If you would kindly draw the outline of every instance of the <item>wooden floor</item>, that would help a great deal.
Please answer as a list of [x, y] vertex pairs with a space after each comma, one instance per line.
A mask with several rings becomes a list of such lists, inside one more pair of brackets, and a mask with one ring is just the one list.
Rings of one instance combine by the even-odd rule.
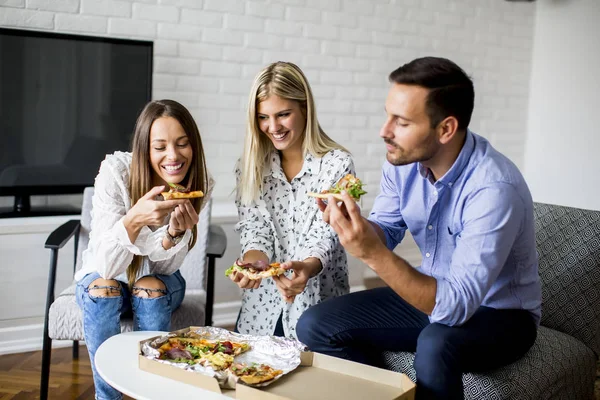
[[[80, 350], [80, 357], [79, 361], [73, 361], [71, 348], [53, 349], [49, 391], [49, 399], [94, 399], [94, 388], [89, 358], [86, 349], [82, 346]], [[0, 356], [0, 399], [39, 399], [40, 376], [41, 370], [41, 351]]]

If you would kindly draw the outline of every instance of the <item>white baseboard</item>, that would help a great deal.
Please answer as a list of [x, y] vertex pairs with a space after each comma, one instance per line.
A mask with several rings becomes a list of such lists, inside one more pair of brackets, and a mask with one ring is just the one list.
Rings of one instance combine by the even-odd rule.
[[[26, 352], [42, 350], [43, 332], [43, 324], [28, 324], [26, 325], [0, 328], [0, 355]], [[72, 341], [54, 340], [53, 343], [53, 348], [67, 347], [72, 345]]]
[[[32, 323], [22, 324], [23, 321], [16, 320], [15, 323], [21, 323], [21, 325], [7, 326], [5, 320], [4, 327], [0, 327], [0, 355], [26, 352], [33, 351], [38, 351], [42, 349], [43, 323]], [[235, 324], [239, 310], [241, 306], [241, 300], [228, 302], [216, 303], [214, 307], [213, 322], [213, 326], [231, 326]], [[64, 340], [52, 340], [52, 348], [68, 347], [72, 345], [72, 341]], [[366, 289], [363, 285], [356, 285], [351, 287], [350, 291], [353, 292]]]

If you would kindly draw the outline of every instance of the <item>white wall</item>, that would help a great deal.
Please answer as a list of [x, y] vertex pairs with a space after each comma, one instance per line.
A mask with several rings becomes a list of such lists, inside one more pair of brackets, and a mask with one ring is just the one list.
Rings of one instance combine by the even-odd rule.
[[528, 120], [528, 132], [525, 157], [525, 175], [536, 201], [600, 210], [600, 186], [597, 178], [600, 174], [600, 134], [598, 115], [600, 108], [600, 0], [537, 0]]
[[[225, 222], [230, 242], [228, 257], [217, 264], [216, 318], [229, 318], [239, 294], [222, 275], [237, 250], [231, 219], [235, 212], [230, 194], [234, 186], [233, 166], [241, 151], [244, 131], [244, 111], [252, 78], [266, 64], [277, 60], [294, 61], [306, 72], [315, 93], [320, 122], [324, 129], [353, 152], [358, 175], [366, 181], [368, 193], [362, 206], [369, 209], [376, 194], [385, 150], [377, 133], [384, 118], [383, 105], [388, 86], [387, 77], [392, 70], [416, 57], [428, 55], [445, 56], [455, 61], [474, 77], [476, 91], [476, 107], [471, 128], [486, 137], [518, 165], [523, 166], [527, 106], [535, 4], [509, 2], [502, 0], [330, 0], [245, 1], [225, 0], [141, 0], [137, 1], [101, 0], [0, 0], [0, 26], [113, 37], [146, 39], [155, 41], [153, 98], [174, 98], [190, 108], [198, 123], [205, 143], [208, 165], [217, 181], [215, 192], [215, 222]], [[353, 285], [361, 284], [364, 267], [351, 259], [350, 280]], [[34, 198], [31, 203], [40, 204], [80, 201], [72, 196]], [[24, 286], [29, 280], [30, 269], [48, 265], [45, 258], [25, 266], [20, 279]], [[398, 251], [417, 264], [421, 255], [408, 242]], [[0, 316], [0, 353], [3, 332], [21, 324]], [[35, 250], [44, 243], [41, 237], [26, 242], [25, 246]], [[39, 290], [40, 317], [43, 313], [44, 288]], [[0, 206], [12, 206], [12, 198], [0, 198]], [[39, 327], [31, 318], [27, 324]], [[21, 263], [18, 258], [8, 262]]]
[[320, 120], [325, 130], [356, 153], [358, 171], [370, 188], [365, 204], [370, 205], [375, 195], [384, 149], [377, 133], [383, 120], [383, 104], [388, 84], [387, 75], [396, 67], [418, 56], [435, 54], [453, 59], [472, 75], [476, 83], [477, 99], [473, 128], [488, 138], [520, 166], [523, 162], [523, 147], [532, 40], [534, 5], [496, 0], [368, 0], [299, 0], [277, 1], [185, 0], [103, 1], [99, 0], [0, 0], [0, 26], [104, 36], [155, 40], [154, 80], [154, 98], [174, 98], [193, 110], [205, 142], [208, 164], [217, 180], [215, 199], [232, 205], [230, 194], [234, 186], [233, 165], [241, 150], [244, 127], [244, 111], [252, 78], [266, 64], [280, 59], [298, 63], [305, 71], [315, 91]]

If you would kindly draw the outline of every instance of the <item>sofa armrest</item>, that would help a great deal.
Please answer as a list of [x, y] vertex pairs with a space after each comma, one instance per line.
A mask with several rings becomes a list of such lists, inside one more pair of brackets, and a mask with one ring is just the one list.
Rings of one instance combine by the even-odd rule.
[[81, 225], [79, 220], [69, 220], [62, 225], [55, 229], [47, 238], [45, 244], [45, 248], [52, 249], [61, 249], [73, 236], [77, 236], [79, 232]]

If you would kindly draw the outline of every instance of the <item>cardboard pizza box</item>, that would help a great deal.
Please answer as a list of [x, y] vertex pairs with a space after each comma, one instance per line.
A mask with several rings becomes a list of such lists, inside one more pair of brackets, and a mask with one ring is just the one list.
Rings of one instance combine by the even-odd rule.
[[[237, 385], [235, 390], [221, 389], [214, 378], [195, 373], [154, 361], [142, 356], [140, 351], [139, 360], [139, 367], [143, 370], [199, 387], [240, 400], [359, 400], [370, 399], [393, 400], [414, 400], [415, 384], [404, 374], [365, 365], [317, 353], [305, 352], [301, 353], [301, 363], [299, 367], [267, 386], [260, 388], [255, 388], [240, 384]], [[184, 333], [196, 327], [191, 327], [174, 332]]]

